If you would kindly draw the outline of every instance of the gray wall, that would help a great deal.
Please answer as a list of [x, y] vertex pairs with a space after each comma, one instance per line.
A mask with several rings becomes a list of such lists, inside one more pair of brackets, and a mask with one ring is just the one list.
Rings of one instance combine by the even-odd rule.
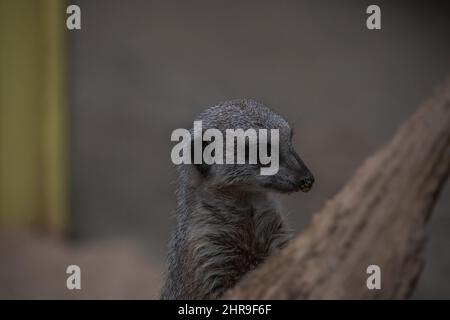
[[[175, 171], [170, 162], [170, 134], [173, 129], [191, 126], [193, 116], [207, 106], [231, 98], [251, 97], [262, 101], [285, 116], [296, 130], [295, 147], [315, 174], [317, 183], [311, 193], [286, 196], [281, 198], [294, 228], [299, 233], [314, 212], [346, 182], [361, 161], [390, 138], [400, 124], [450, 71], [450, 7], [442, 2], [378, 1], [382, 9], [382, 31], [368, 31], [365, 27], [367, 1], [118, 1], [78, 1], [82, 10], [82, 31], [71, 32], [72, 78], [72, 217], [74, 238], [84, 240], [99, 238], [131, 238], [142, 244], [150, 256], [164, 260], [167, 239], [175, 207], [174, 188]], [[450, 251], [445, 247], [450, 241], [450, 193], [448, 185], [437, 206], [431, 225], [427, 264], [416, 295], [420, 298], [450, 298]]]

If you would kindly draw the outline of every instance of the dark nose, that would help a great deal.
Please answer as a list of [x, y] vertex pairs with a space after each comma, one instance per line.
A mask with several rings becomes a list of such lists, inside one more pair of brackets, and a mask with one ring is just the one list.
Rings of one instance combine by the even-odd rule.
[[306, 192], [310, 190], [315, 180], [313, 175], [309, 170], [295, 151], [292, 151], [295, 161], [296, 171], [298, 172], [299, 180], [298, 185], [301, 191]]
[[315, 180], [313, 175], [311, 174], [309, 174], [300, 180], [299, 186], [301, 191], [305, 192], [309, 191], [312, 187]]

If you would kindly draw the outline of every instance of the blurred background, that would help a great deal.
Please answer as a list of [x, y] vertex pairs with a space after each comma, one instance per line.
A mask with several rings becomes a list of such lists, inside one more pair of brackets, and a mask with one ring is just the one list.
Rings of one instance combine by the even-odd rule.
[[[312, 214], [341, 188], [364, 159], [389, 140], [399, 126], [450, 72], [450, 3], [446, 1], [376, 1], [381, 8], [382, 30], [370, 31], [365, 26], [369, 1], [197, 1], [92, 0], [76, 1], [48, 0], [0, 0], [0, 298], [144, 298], [157, 298], [162, 281], [168, 235], [174, 221], [176, 177], [170, 158], [172, 129], [191, 127], [194, 115], [217, 102], [237, 98], [253, 98], [263, 102], [287, 118], [295, 129], [294, 145], [317, 179], [312, 192], [292, 194], [281, 199], [293, 228], [298, 234], [307, 225]], [[450, 299], [450, 192], [448, 183], [436, 206], [430, 226], [426, 265], [414, 297], [428, 299]], [[82, 290], [66, 290], [66, 266], [78, 264], [82, 271]], [[77, 3], [81, 9], [81, 30], [69, 31], [66, 27], [66, 6]]]

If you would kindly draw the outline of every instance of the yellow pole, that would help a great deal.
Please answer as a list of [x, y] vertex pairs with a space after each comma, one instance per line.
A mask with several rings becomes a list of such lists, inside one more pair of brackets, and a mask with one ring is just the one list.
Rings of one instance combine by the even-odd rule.
[[66, 155], [67, 147], [66, 120], [67, 116], [66, 112], [65, 25], [65, 2], [60, 0], [0, 0], [0, 228], [11, 226], [33, 226], [52, 233], [60, 233], [64, 230], [67, 213], [67, 192]]

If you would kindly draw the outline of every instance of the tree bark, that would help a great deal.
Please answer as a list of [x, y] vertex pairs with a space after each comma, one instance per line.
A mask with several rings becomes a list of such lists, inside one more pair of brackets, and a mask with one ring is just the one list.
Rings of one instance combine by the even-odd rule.
[[[224, 298], [233, 299], [405, 299], [411, 296], [424, 264], [424, 245], [426, 241], [426, 228], [434, 205], [448, 175], [450, 160], [450, 78], [446, 83], [403, 124], [391, 141], [363, 163], [343, 189], [318, 212], [314, 215], [311, 223], [304, 233], [295, 238], [287, 247], [270, 257], [258, 268], [244, 277], [234, 288], [225, 294]], [[369, 290], [365, 284], [369, 275], [365, 272], [369, 265], [378, 265], [381, 269], [381, 290]]]

